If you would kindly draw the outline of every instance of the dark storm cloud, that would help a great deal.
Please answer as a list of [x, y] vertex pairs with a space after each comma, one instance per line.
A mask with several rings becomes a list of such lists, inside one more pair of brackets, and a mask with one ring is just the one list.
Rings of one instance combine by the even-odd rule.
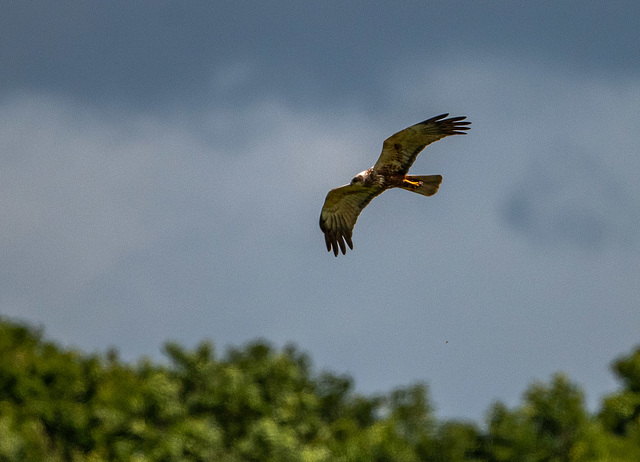
[[208, 92], [211, 78], [221, 67], [239, 62], [252, 62], [260, 77], [244, 90], [244, 98], [267, 92], [296, 100], [333, 101], [360, 95], [376, 98], [381, 83], [371, 76], [389, 66], [418, 59], [434, 64], [456, 55], [522, 57], [548, 65], [553, 63], [583, 71], [619, 76], [637, 70], [637, 20], [640, 10], [638, 2], [534, 2], [529, 4], [501, 2], [321, 2], [171, 2], [64, 2], [30, 1], [5, 4], [0, 22], [0, 61], [0, 93], [18, 90], [46, 90], [100, 103], [153, 107], [177, 100], [192, 102], [221, 98]]

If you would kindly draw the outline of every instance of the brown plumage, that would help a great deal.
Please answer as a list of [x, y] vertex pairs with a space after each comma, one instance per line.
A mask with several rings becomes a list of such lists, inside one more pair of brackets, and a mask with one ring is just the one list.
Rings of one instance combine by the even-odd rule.
[[463, 121], [466, 117], [445, 118], [450, 114], [442, 114], [409, 127], [391, 136], [384, 141], [381, 155], [373, 167], [360, 173], [353, 178], [350, 184], [330, 190], [321, 211], [320, 228], [324, 232], [327, 249], [337, 256], [340, 249], [345, 255], [347, 246], [353, 250], [352, 232], [359, 215], [372, 199], [388, 189], [397, 187], [426, 196], [430, 196], [436, 193], [442, 180], [441, 175], [408, 175], [409, 170], [419, 153], [428, 145], [450, 135], [466, 134], [464, 131], [469, 129], [470, 122]]

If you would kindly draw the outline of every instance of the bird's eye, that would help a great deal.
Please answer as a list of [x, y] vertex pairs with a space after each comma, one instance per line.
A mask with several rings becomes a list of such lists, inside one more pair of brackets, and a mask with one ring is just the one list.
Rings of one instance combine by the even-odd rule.
[[358, 176], [354, 177], [351, 181], [351, 185], [353, 185], [359, 182], [359, 177]]

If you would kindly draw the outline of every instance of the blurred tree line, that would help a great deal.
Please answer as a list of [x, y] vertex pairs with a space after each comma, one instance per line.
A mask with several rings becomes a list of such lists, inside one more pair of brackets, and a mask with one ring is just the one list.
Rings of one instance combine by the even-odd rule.
[[485, 422], [439, 421], [434, 414], [424, 383], [398, 388], [384, 395], [365, 396], [355, 393], [351, 378], [329, 373], [312, 373], [309, 358], [292, 347], [277, 350], [260, 340], [217, 356], [211, 344], [204, 342], [192, 351], [170, 342], [165, 348], [169, 361], [165, 365], [143, 360], [134, 365], [121, 361], [113, 350], [102, 357], [64, 349], [42, 339], [41, 332], [29, 327], [0, 319], [0, 461], [279, 461], [593, 461], [640, 461], [640, 348], [612, 364], [621, 389], [604, 399], [600, 410], [595, 416], [586, 410], [582, 389], [562, 375], [554, 375], [548, 383], [534, 383], [525, 391], [521, 404], [512, 410], [499, 402], [489, 408]]

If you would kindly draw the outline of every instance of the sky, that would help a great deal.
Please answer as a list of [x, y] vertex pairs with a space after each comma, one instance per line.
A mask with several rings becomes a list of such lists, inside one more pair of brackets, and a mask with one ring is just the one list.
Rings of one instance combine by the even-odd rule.
[[[481, 420], [494, 401], [516, 406], [527, 386], [561, 370], [584, 389], [590, 410], [618, 386], [609, 368], [612, 360], [640, 345], [640, 97], [639, 2], [598, 2], [326, 1], [54, 2], [4, 2], [0, 29], [0, 316], [43, 328], [46, 337], [65, 346], [99, 353], [115, 347], [123, 359], [134, 361], [144, 356], [163, 361], [164, 342], [177, 341], [189, 348], [211, 339], [218, 353], [260, 337], [279, 347], [291, 343], [310, 355], [316, 370], [351, 375], [359, 393], [379, 393], [420, 381], [427, 383], [437, 417]], [[413, 174], [443, 174], [443, 185], [433, 198], [392, 189], [374, 200], [360, 217], [354, 231], [354, 250], [337, 258], [327, 252], [317, 221], [326, 193], [375, 163], [384, 139], [403, 128], [441, 113], [468, 117], [472, 124], [467, 136], [449, 137], [425, 149], [411, 169]]]

